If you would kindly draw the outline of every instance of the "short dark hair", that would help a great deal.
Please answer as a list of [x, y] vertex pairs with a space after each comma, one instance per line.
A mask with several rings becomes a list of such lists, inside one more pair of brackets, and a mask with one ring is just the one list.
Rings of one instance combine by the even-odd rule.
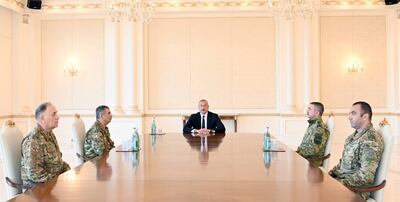
[[41, 118], [40, 117], [43, 113], [44, 112], [46, 111], [48, 106], [52, 104], [49, 102], [45, 102], [41, 104], [36, 108], [35, 113], [35, 118], [37, 121]]
[[97, 107], [96, 110], [96, 119], [98, 119], [102, 116], [105, 109], [109, 109], [109, 107], [105, 105], [101, 105]]
[[320, 114], [320, 116], [322, 116], [324, 111], [324, 105], [322, 103], [318, 102], [311, 102], [310, 104], [314, 105], [316, 108], [316, 109]]
[[362, 101], [357, 101], [359, 102], [355, 102], [353, 105], [353, 106], [358, 105], [360, 105], [361, 111], [362, 111], [361, 116], [365, 115], [363, 114], [367, 114], [369, 115], [369, 119], [371, 122], [372, 118], [372, 109], [370, 105], [366, 102]]

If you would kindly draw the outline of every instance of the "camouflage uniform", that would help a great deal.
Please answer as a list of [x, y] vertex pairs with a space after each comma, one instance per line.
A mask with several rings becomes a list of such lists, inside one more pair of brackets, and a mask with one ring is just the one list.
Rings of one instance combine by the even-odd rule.
[[108, 127], [102, 128], [101, 123], [97, 120], [89, 130], [86, 134], [84, 145], [84, 155], [85, 157], [90, 159], [99, 156], [103, 155], [104, 152], [109, 151], [113, 148], [114, 148], [114, 142], [111, 140], [110, 135], [108, 128]]
[[[353, 186], [357, 187], [364, 186], [369, 186], [374, 183], [375, 173], [377, 169], [378, 165], [384, 149], [384, 144], [382, 136], [376, 132], [371, 123], [369, 126], [358, 133], [356, 131], [346, 139], [343, 153], [338, 165], [337, 165], [328, 173], [335, 178], [343, 184], [347, 186]], [[370, 193], [359, 193], [366, 201], [369, 197]]]
[[[321, 117], [317, 117], [308, 120], [309, 125], [306, 131], [301, 144], [300, 145], [298, 149], [298, 153], [305, 158], [316, 157], [320, 157], [324, 156], [325, 148], [326, 150], [326, 145], [330, 135], [329, 131], [327, 127], [322, 120]], [[322, 165], [322, 161], [311, 162], [315, 165], [318, 166]]]
[[70, 169], [69, 165], [62, 160], [62, 153], [61, 153], [55, 136], [53, 132], [48, 132], [43, 129], [40, 125], [37, 125], [32, 132], [29, 133], [23, 140], [21, 144], [21, 176], [24, 186], [29, 188], [33, 187], [37, 183], [45, 182]]

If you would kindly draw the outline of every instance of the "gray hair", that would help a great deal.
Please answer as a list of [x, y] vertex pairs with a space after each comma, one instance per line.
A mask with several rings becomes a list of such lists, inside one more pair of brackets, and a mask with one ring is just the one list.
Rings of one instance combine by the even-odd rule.
[[201, 102], [207, 102], [208, 105], [208, 101], [206, 99], [202, 99], [198, 102], [200, 103]]
[[45, 102], [41, 104], [36, 108], [35, 113], [35, 117], [36, 121], [38, 121], [43, 113], [46, 111], [48, 106], [52, 104], [49, 102]]
[[104, 111], [106, 110], [104, 109], [109, 109], [109, 107], [105, 105], [101, 105], [97, 107], [96, 110], [96, 119], [98, 119], [102, 116]]

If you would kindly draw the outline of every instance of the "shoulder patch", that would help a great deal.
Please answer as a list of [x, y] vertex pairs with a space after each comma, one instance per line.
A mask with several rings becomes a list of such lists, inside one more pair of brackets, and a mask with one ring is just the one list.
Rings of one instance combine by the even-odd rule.
[[322, 143], [322, 134], [318, 133], [316, 133], [314, 139], [314, 143], [318, 145]]

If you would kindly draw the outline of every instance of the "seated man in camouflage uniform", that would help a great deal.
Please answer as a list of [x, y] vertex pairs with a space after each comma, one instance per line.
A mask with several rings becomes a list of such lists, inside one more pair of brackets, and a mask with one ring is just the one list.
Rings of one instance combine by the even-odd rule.
[[[351, 127], [355, 129], [355, 132], [346, 139], [342, 156], [339, 163], [328, 173], [343, 184], [347, 186], [360, 187], [373, 185], [376, 171], [384, 148], [384, 144], [382, 136], [376, 132], [371, 123], [372, 114], [372, 110], [369, 104], [365, 102], [357, 102], [353, 104], [349, 117]], [[361, 196], [366, 200], [369, 198], [370, 192], [360, 193]]]
[[107, 125], [111, 122], [112, 116], [109, 107], [103, 105], [96, 108], [96, 121], [86, 134], [85, 138], [84, 147], [84, 158], [89, 159], [99, 156], [103, 155], [104, 152], [107, 152], [114, 148], [114, 142], [111, 140], [109, 131]]
[[30, 132], [23, 140], [21, 144], [21, 177], [25, 187], [30, 188], [36, 184], [45, 182], [70, 169], [69, 165], [62, 160], [62, 153], [61, 153], [55, 136], [52, 130], [58, 126], [58, 117], [56, 108], [50, 103], [43, 103], [35, 110], [35, 117], [37, 124], [33, 131]]
[[[300, 145], [297, 150], [298, 153], [305, 158], [323, 157], [327, 143], [330, 133], [326, 126], [321, 117], [324, 111], [324, 107], [322, 103], [318, 102], [311, 102], [308, 107], [307, 112], [308, 121], [309, 125], [306, 131], [301, 144]], [[314, 165], [318, 166], [322, 165], [322, 161], [320, 160], [310, 162]]]

